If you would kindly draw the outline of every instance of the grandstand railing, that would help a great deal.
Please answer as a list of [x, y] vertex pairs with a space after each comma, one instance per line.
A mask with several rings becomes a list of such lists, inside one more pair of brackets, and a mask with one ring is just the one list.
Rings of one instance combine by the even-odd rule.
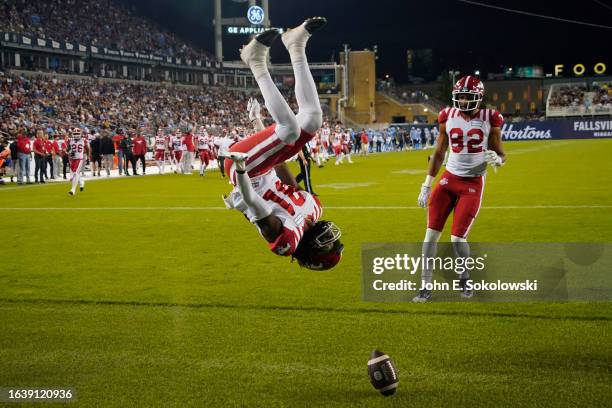
[[106, 58], [110, 60], [118, 60], [134, 62], [175, 66], [183, 68], [187, 68], [207, 70], [218, 69], [222, 65], [217, 61], [213, 61], [206, 59], [199, 59], [193, 60], [132, 51], [118, 50], [109, 48], [64, 41], [58, 41], [24, 35], [15, 33], [4, 32], [0, 34], [0, 46], [26, 50], [34, 50], [42, 52], [57, 54], [64, 54], [82, 56], [89, 56], [99, 58]]

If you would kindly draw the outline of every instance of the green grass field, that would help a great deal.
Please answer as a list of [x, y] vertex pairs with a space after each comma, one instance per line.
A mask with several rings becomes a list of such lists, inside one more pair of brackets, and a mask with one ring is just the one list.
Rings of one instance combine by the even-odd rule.
[[[202, 178], [173, 175], [123, 178], [87, 183], [85, 193], [69, 198], [67, 184], [0, 189], [0, 207], [5, 236], [0, 251], [0, 387], [75, 387], [77, 399], [73, 406], [123, 407], [128, 406], [317, 406], [328, 407], [483, 406], [542, 407], [609, 406], [612, 396], [612, 304], [603, 302], [533, 303], [369, 303], [361, 301], [360, 250], [361, 242], [420, 241], [424, 236], [425, 212], [414, 207], [425, 172], [427, 152], [403, 152], [354, 159], [356, 164], [313, 169], [313, 178], [325, 210], [324, 217], [340, 225], [346, 249], [340, 266], [329, 272], [311, 272], [269, 252], [257, 232], [238, 212], [225, 210], [219, 196], [231, 188], [215, 171]], [[612, 181], [609, 176], [612, 153], [612, 140], [572, 141], [507, 143], [508, 165], [488, 176], [483, 206], [469, 239], [484, 242], [612, 242]], [[379, 348], [393, 357], [400, 375], [400, 388], [392, 398], [381, 397], [370, 385], [365, 365], [373, 348]]]

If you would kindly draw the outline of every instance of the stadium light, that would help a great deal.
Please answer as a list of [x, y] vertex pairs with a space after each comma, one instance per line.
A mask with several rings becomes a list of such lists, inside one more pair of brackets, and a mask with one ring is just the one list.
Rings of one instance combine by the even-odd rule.
[[480, 75], [480, 71], [479, 70], [475, 70], [474, 72], [474, 76], [475, 75], [479, 76]]

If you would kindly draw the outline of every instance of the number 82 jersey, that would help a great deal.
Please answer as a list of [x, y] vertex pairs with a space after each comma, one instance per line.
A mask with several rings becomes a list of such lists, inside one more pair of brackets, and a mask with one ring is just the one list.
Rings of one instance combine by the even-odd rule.
[[494, 109], [480, 109], [473, 118], [454, 108], [447, 107], [440, 112], [438, 119], [439, 124], [446, 124], [446, 133], [448, 137], [450, 151], [446, 167], [449, 172], [457, 176], [466, 177], [485, 175], [487, 165], [484, 152], [488, 149], [488, 139], [492, 127], [501, 127], [504, 121], [502, 115]]

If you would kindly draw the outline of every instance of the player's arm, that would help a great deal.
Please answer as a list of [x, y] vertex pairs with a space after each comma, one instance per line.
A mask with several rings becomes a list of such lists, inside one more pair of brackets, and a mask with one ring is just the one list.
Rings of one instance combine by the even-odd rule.
[[485, 156], [487, 163], [494, 167], [498, 167], [504, 165], [506, 161], [506, 155], [502, 145], [501, 128], [499, 127], [492, 127], [489, 135], [489, 139], [488, 143], [489, 149], [485, 152]]
[[301, 186], [297, 182], [294, 176], [286, 163], [282, 163], [274, 167], [277, 175], [283, 184], [285, 184], [294, 187], [295, 189], [302, 190]]
[[440, 123], [440, 132], [436, 142], [434, 152], [431, 157], [429, 163], [428, 173], [424, 182], [421, 187], [421, 190], [418, 197], [417, 202], [420, 207], [426, 208], [427, 206], [432, 184], [440, 169], [444, 161], [445, 154], [448, 149], [448, 139], [445, 128], [446, 128], [445, 123]]
[[448, 149], [448, 137], [445, 128], [446, 128], [445, 124], [440, 124], [440, 133], [436, 141], [436, 145], [433, 153], [430, 160], [429, 164], [428, 173], [425, 184], [427, 184], [430, 186], [437, 175], [444, 161], [445, 155]]
[[256, 98], [250, 98], [247, 105], [248, 115], [249, 113], [249, 119], [255, 131], [258, 132], [262, 131], [265, 128], [261, 118], [261, 108], [259, 103]]
[[276, 216], [271, 214], [260, 220], [257, 220], [256, 222], [262, 235], [266, 241], [271, 243], [275, 241], [283, 231], [283, 225], [280, 219]]

